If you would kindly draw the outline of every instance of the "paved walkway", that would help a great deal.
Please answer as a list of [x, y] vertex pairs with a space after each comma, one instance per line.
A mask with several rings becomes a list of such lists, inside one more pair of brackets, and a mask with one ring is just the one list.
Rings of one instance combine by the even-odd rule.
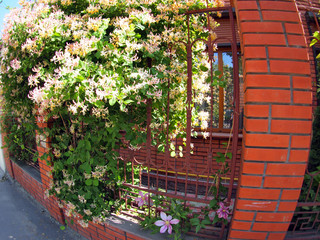
[[26, 191], [15, 182], [8, 178], [0, 168], [0, 240], [86, 240], [71, 229], [61, 230], [58, 222], [51, 218], [47, 211], [38, 203], [26, 193]]

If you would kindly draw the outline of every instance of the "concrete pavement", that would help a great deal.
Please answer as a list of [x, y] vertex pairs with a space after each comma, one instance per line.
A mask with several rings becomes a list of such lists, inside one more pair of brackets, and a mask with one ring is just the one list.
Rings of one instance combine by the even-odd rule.
[[7, 176], [0, 168], [0, 240], [86, 240], [83, 237], [68, 228], [64, 230], [60, 229], [60, 224], [50, 216], [43, 206], [42, 206], [37, 202], [17, 183]]

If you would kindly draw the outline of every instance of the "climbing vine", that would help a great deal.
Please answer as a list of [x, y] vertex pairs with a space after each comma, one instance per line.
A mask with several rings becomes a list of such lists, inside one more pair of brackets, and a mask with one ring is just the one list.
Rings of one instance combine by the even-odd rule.
[[[20, 1], [22, 8], [12, 10], [6, 19], [5, 29], [1, 41], [1, 85], [4, 102], [4, 120], [12, 116], [20, 123], [9, 127], [4, 121], [3, 125], [9, 134], [7, 144], [23, 151], [27, 149], [21, 141], [24, 132], [36, 130], [35, 116], [37, 114], [52, 122], [52, 126], [44, 131], [52, 141], [50, 156], [53, 162], [53, 172], [54, 180], [48, 194], [54, 194], [60, 199], [68, 216], [82, 217], [79, 223], [85, 227], [89, 220], [101, 223], [108, 214], [119, 211], [122, 206], [119, 196], [119, 189], [123, 181], [124, 166], [119, 163], [119, 147], [135, 148], [146, 142], [146, 112], [148, 100], [152, 102], [152, 115], [151, 126], [153, 140], [156, 136], [159, 151], [163, 151], [167, 131], [169, 134], [169, 141], [178, 137], [185, 138], [186, 112], [185, 108], [187, 72], [186, 63], [186, 48], [183, 42], [187, 42], [186, 11], [209, 7], [222, 6], [224, 2], [218, 1], [187, 0], [183, 1], [161, 0], [138, 1], [134, 0], [40, 0], [36, 1]], [[210, 103], [211, 99], [207, 95], [211, 84], [208, 80], [210, 65], [205, 53], [206, 45], [202, 42], [197, 42], [193, 47], [193, 87], [197, 93], [194, 103], [199, 105], [204, 102]], [[214, 31], [218, 25], [212, 16], [202, 15], [190, 16], [190, 34], [193, 39], [210, 37], [213, 41], [217, 36]], [[205, 132], [208, 127], [209, 113], [204, 111], [193, 111], [193, 127], [199, 127]], [[169, 215], [161, 214], [162, 219], [154, 223], [165, 232], [163, 222], [168, 221]], [[170, 120], [166, 121], [167, 112], [166, 108], [168, 93], [170, 91]], [[211, 209], [218, 211], [223, 208], [218, 201], [210, 205]], [[173, 227], [181, 220], [174, 219], [169, 221]], [[218, 77], [213, 86], [223, 85]], [[166, 230], [171, 233], [172, 229], [167, 226]], [[197, 225], [195, 219], [192, 224]], [[222, 213], [221, 218], [226, 219]]]

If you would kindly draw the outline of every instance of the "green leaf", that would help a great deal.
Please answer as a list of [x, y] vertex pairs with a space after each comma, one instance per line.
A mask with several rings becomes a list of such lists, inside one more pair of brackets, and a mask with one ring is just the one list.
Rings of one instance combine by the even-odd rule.
[[212, 224], [214, 224], [218, 222], [219, 220], [218, 215], [215, 215], [215, 217], [213, 221], [212, 220]]
[[191, 225], [195, 226], [200, 224], [200, 222], [199, 218], [194, 218], [190, 219], [190, 221]]
[[209, 204], [209, 206], [212, 210], [213, 209], [217, 206], [218, 201], [216, 199], [212, 199]]
[[91, 145], [90, 141], [86, 140], [85, 143], [86, 150], [90, 151], [91, 149]]
[[197, 225], [196, 228], [196, 233], [198, 233], [200, 231], [201, 227], [201, 225]]
[[125, 100], [124, 103], [125, 105], [129, 104], [133, 102], [133, 100], [127, 99], [129, 100]]
[[93, 182], [93, 180], [91, 179], [87, 179], [85, 182], [85, 183], [87, 186], [91, 186]]
[[208, 68], [206, 66], [202, 65], [200, 65], [200, 70], [204, 72], [207, 72], [208, 70]]
[[118, 100], [114, 97], [110, 99], [109, 102], [110, 106], [113, 106], [116, 102]]
[[218, 70], [214, 72], [215, 77], [216, 76], [220, 76], [222, 74], [221, 71]]
[[176, 155], [176, 154], [173, 150], [170, 154], [171, 157], [175, 157]]
[[207, 219], [204, 219], [201, 223], [201, 225], [204, 225], [202, 224], [207, 225], [211, 224], [211, 221]]
[[93, 185], [97, 187], [99, 185], [99, 181], [96, 179], [93, 180]]
[[65, 226], [61, 225], [63, 226], [60, 226], [60, 228], [62, 231], [66, 229]]
[[310, 46], [316, 45], [315, 44], [319, 41], [316, 39], [312, 39], [311, 44], [310, 42]]

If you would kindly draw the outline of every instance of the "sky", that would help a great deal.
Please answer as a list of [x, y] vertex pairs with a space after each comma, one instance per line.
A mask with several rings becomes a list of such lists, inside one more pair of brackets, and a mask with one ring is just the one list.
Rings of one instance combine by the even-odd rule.
[[[14, 8], [14, 7], [18, 8], [21, 6], [18, 4], [19, 0], [3, 0], [1, 4], [0, 2], [0, 24], [1, 36], [2, 34], [3, 27], [4, 21], [4, 19], [5, 15], [9, 13], [9, 10], [5, 8], [9, 7]], [[1, 3], [1, 0], [0, 1]]]

